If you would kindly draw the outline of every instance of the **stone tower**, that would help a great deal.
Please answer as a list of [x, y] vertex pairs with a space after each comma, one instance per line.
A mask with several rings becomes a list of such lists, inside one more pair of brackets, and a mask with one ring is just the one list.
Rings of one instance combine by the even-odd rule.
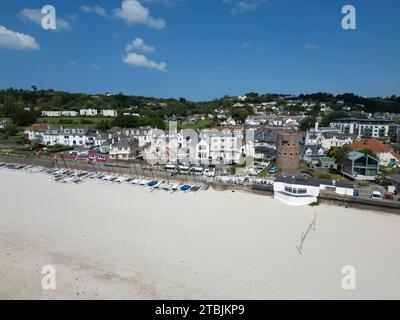
[[286, 133], [281, 133], [277, 135], [277, 160], [276, 164], [279, 169], [286, 170], [298, 170], [300, 167], [300, 146], [301, 134], [298, 132], [290, 132]]

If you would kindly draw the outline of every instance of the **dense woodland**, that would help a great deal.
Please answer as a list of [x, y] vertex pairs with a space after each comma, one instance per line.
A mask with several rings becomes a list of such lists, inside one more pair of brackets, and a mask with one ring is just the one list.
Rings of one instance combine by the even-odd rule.
[[[50, 90], [38, 90], [37, 86], [32, 86], [31, 90], [13, 89], [0, 90], [0, 117], [9, 117], [18, 126], [28, 125], [36, 121], [40, 116], [42, 110], [73, 110], [78, 111], [83, 108], [108, 109], [116, 109], [121, 114], [125, 112], [136, 113], [141, 117], [124, 116], [120, 115], [114, 120], [104, 120], [97, 124], [100, 129], [106, 129], [113, 125], [128, 127], [133, 127], [143, 125], [149, 125], [154, 127], [163, 128], [165, 124], [164, 120], [174, 116], [182, 118], [195, 114], [209, 114], [213, 116], [210, 125], [217, 123], [215, 110], [219, 107], [223, 109], [237, 121], [242, 122], [250, 115], [254, 113], [253, 107], [245, 106], [234, 109], [233, 105], [237, 102], [236, 98], [226, 96], [220, 99], [202, 102], [195, 102], [184, 99], [160, 99], [149, 97], [125, 95], [121, 93], [114, 95], [92, 95], [80, 93], [72, 93]], [[315, 93], [291, 98], [319, 102], [331, 102], [336, 113], [332, 113], [332, 117], [347, 115], [340, 113], [341, 107], [335, 103], [342, 100], [355, 111], [400, 113], [400, 97], [393, 96], [389, 98], [365, 98], [352, 94], [334, 95], [326, 93]], [[285, 95], [248, 93], [246, 103], [257, 103], [277, 101], [284, 107], [286, 103]], [[287, 107], [291, 115], [305, 110], [300, 105]], [[319, 106], [309, 113], [310, 123], [319, 113]]]

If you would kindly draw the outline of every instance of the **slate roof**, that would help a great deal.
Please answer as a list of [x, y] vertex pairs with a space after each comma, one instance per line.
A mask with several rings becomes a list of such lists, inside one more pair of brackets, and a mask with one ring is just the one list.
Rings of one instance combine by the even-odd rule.
[[355, 184], [349, 183], [335, 182], [337, 183], [333, 184], [333, 181], [329, 180], [318, 179], [301, 177], [297, 176], [281, 176], [276, 179], [275, 182], [279, 182], [289, 184], [296, 185], [313, 186], [318, 187], [321, 185], [335, 186], [339, 187], [348, 188], [353, 188]]

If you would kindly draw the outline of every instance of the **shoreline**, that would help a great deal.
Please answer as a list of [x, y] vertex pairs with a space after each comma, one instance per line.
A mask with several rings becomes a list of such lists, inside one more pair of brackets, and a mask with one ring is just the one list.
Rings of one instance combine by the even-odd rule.
[[[391, 214], [400, 216], [400, 203], [382, 200], [380, 201], [363, 198], [345, 196], [334, 194], [321, 194], [318, 198], [319, 203], [336, 207], [337, 208], [350, 208], [363, 211], [369, 211], [381, 214]], [[210, 186], [213, 190], [220, 191], [237, 191], [244, 192], [248, 194], [253, 194], [266, 196], [274, 198], [274, 194], [273, 187], [267, 185], [259, 184], [248, 185], [242, 184], [228, 184], [221, 182], [212, 180], [206, 177], [186, 175], [188, 176], [177, 176], [166, 178], [171, 181], [180, 182], [185, 181], [190, 184], [202, 184], [207, 190]], [[166, 179], [165, 173], [157, 174], [157, 171], [152, 173], [143, 171], [139, 174], [133, 174], [134, 172], [126, 166], [118, 166], [114, 165], [101, 167], [99, 163], [97, 168], [89, 163], [69, 163], [69, 167], [65, 162], [58, 168], [62, 169], [79, 170], [90, 172], [101, 172], [107, 175], [111, 174], [118, 175], [142, 177], [145, 179], [151, 179], [150, 174], [156, 178], [161, 180]], [[0, 156], [0, 161], [18, 164], [31, 165], [36, 167], [40, 166], [48, 168], [54, 168], [55, 162], [50, 158], [39, 158], [35, 160], [31, 157], [22, 158], [13, 156], [9, 157]]]
[[[204, 192], [171, 194], [161, 191], [152, 192], [140, 187], [89, 182], [78, 185], [51, 183], [46, 175], [32, 175], [22, 172], [0, 170], [0, 191], [3, 200], [1, 205], [0, 256], [0, 299], [246, 299], [400, 299], [400, 216], [384, 215], [322, 205], [316, 208], [306, 207], [293, 209], [271, 198], [247, 193], [208, 190]], [[47, 292], [41, 288], [41, 267], [55, 264], [57, 271], [57, 290]], [[346, 291], [341, 288], [342, 268], [346, 265], [355, 265], [357, 272], [357, 291]], [[302, 235], [314, 217], [316, 211], [317, 215], [317, 230], [309, 234], [303, 246], [303, 254], [299, 255], [297, 249]]]

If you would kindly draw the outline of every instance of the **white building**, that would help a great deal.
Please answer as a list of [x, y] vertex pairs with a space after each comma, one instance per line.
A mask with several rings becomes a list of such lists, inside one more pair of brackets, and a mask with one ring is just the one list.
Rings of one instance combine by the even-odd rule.
[[51, 146], [55, 145], [60, 144], [60, 129], [52, 128], [50, 128], [45, 131], [37, 135], [37, 138], [42, 141], [43, 144], [47, 146]]
[[305, 141], [305, 145], [309, 146], [312, 145], [321, 145], [324, 150], [328, 150], [334, 147], [342, 147], [346, 145], [350, 145], [354, 143], [357, 139], [357, 135], [348, 133], [342, 133], [340, 129], [331, 127], [325, 128], [319, 128], [318, 124], [317, 122], [315, 128], [310, 129], [307, 133]]
[[347, 134], [353, 134], [359, 137], [364, 138], [374, 138], [378, 139], [389, 140], [392, 142], [400, 142], [400, 126], [392, 120], [363, 119], [339, 119], [331, 122], [329, 126], [340, 129], [341, 132]]
[[196, 146], [196, 152], [195, 150], [196, 160], [197, 162], [203, 164], [207, 164], [210, 159], [210, 146], [209, 141], [206, 140], [201, 138], [199, 142]]
[[91, 129], [69, 128], [53, 128], [49, 127], [45, 124], [37, 124], [39, 125], [34, 125], [26, 129], [25, 133], [30, 141], [37, 140], [45, 145], [50, 146], [57, 145], [57, 144], [74, 147], [75, 146], [83, 146], [87, 147], [96, 145], [96, 132], [89, 130]]
[[109, 109], [111, 110], [101, 110], [101, 115], [105, 117], [117, 117], [118, 113], [117, 110], [113, 110]]
[[115, 160], [122, 160], [126, 161], [132, 159], [133, 159], [137, 156], [138, 148], [138, 143], [136, 139], [132, 138], [129, 138], [121, 137], [117, 140], [113, 140], [110, 146], [110, 152], [109, 150], [110, 159]]
[[139, 147], [143, 147], [147, 144], [151, 143], [152, 142], [155, 135], [155, 129], [154, 129], [150, 127], [138, 127], [140, 128], [128, 129], [121, 129], [118, 133], [130, 138], [134, 138], [138, 140]]
[[91, 108], [87, 109], [81, 109], [80, 112], [80, 116], [97, 116], [98, 112], [96, 109], [92, 109]]
[[95, 144], [95, 132], [88, 130], [90, 129], [70, 128], [62, 128], [62, 129], [59, 134], [59, 144], [72, 147], [77, 146], [94, 146]]
[[60, 111], [42, 111], [42, 116], [45, 117], [60, 117], [62, 116], [62, 112]]
[[61, 112], [62, 116], [67, 117], [76, 117], [78, 116], [78, 112], [74, 111], [63, 111]]
[[274, 198], [290, 206], [302, 206], [317, 202], [321, 191], [324, 190], [334, 192], [339, 195], [354, 196], [354, 189], [353, 185], [333, 182], [335, 181], [326, 181], [303, 178], [304, 177], [290, 177], [284, 176], [276, 179], [274, 183]]
[[242, 137], [240, 137], [231, 132], [210, 132], [208, 135], [210, 148], [209, 146], [210, 153], [209, 156], [213, 163], [223, 163], [228, 164], [235, 163], [239, 163], [241, 159], [242, 153]]

